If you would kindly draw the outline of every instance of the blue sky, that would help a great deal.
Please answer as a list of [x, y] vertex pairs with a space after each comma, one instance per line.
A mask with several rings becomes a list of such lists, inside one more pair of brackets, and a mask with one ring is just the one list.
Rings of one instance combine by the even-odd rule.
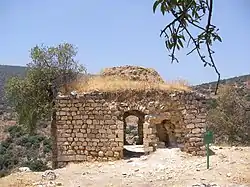
[[[54, 45], [64, 42], [72, 43], [78, 47], [78, 54], [77, 58], [81, 63], [85, 65], [90, 73], [98, 73], [102, 68], [123, 65], [136, 65], [155, 68], [165, 80], [185, 79], [194, 84], [211, 81], [215, 81], [217, 77], [212, 68], [204, 68], [202, 63], [196, 55], [186, 56], [186, 51], [178, 53], [180, 63], [171, 64], [168, 51], [164, 47], [164, 39], [159, 37], [160, 29], [169, 22], [170, 18], [159, 13], [153, 15], [152, 8], [153, 0], [121, 0], [117, 1], [113, 0], [95, 0], [97, 1], [75, 0], [0, 0], [0, 21], [1, 25], [0, 36], [0, 64], [17, 65], [24, 65], [30, 61], [29, 54], [29, 50], [37, 44]], [[237, 0], [237, 5], [235, 0], [220, 0], [215, 2], [213, 21], [220, 29], [220, 33], [223, 39], [223, 43], [216, 44], [214, 48], [216, 52], [214, 56], [215, 60], [223, 78], [242, 75], [250, 73], [249, 62], [250, 46], [250, 13], [249, 8], [250, 2], [247, 0]]]

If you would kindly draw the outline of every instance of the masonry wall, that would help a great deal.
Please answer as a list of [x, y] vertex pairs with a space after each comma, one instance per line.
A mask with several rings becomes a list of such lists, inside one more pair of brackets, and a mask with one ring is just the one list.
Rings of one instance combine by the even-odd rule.
[[203, 133], [205, 132], [206, 120], [206, 112], [205, 108], [206, 102], [206, 98], [194, 92], [171, 92], [151, 90], [149, 91], [107, 93], [95, 92], [79, 95], [75, 97], [71, 96], [58, 96], [56, 103], [56, 125], [53, 136], [56, 137], [55, 146], [56, 150], [54, 154], [55, 161], [59, 166], [69, 162], [82, 161], [102, 161], [115, 160], [123, 158], [124, 130], [124, 113], [131, 111], [138, 111], [139, 114], [144, 116], [143, 133], [143, 143], [145, 152], [151, 152], [155, 150], [159, 141], [156, 125], [165, 120], [171, 121], [172, 124], [175, 124], [172, 138], [176, 140], [177, 146], [182, 148], [182, 150], [195, 155], [205, 155], [205, 150], [203, 144]]
[[104, 100], [93, 95], [90, 95], [76, 99], [60, 98], [57, 104], [59, 109], [57, 113], [57, 162], [80, 161], [92, 161], [94, 160], [103, 161], [120, 159], [122, 157], [123, 143], [123, 124], [117, 124], [116, 121], [117, 117], [110, 110]]

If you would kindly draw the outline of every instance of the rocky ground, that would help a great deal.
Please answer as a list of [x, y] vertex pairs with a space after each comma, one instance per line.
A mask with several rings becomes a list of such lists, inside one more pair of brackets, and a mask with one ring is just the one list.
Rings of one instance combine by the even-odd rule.
[[[52, 186], [79, 187], [143, 187], [188, 186], [222, 186], [234, 187], [243, 186], [250, 186], [250, 148], [234, 147], [212, 147], [211, 149], [216, 153], [210, 157], [211, 168], [207, 170], [206, 167], [206, 157], [194, 157], [182, 152], [178, 149], [159, 149], [154, 153], [148, 156], [143, 156], [136, 158], [132, 158], [115, 162], [101, 163], [70, 164], [66, 168], [58, 169], [50, 173], [46, 173], [43, 180], [41, 176], [45, 173], [23, 172], [14, 173], [9, 176], [0, 179], [0, 186], [5, 187], [10, 186], [14, 187], [35, 186], [39, 187]], [[55, 172], [56, 176], [52, 176]], [[52, 179], [49, 182], [48, 178]]]

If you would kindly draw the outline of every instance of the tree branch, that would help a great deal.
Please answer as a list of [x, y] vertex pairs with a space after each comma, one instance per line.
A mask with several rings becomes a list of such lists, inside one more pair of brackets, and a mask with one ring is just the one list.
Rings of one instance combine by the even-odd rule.
[[181, 18], [182, 15], [181, 15], [176, 18], [170, 23], [166, 26], [165, 27], [162, 31], [161, 29], [160, 37], [163, 36], [161, 35], [165, 33], [166, 36], [166, 30], [177, 21]]
[[[208, 64], [211, 66], [211, 63], [207, 62], [203, 56], [201, 55], [200, 48], [196, 41], [192, 35], [189, 31], [185, 26], [185, 25], [182, 24], [181, 21], [178, 20], [179, 22], [183, 27], [185, 31], [186, 31], [190, 38], [193, 42], [195, 46], [195, 47], [192, 51], [196, 50], [200, 58], [204, 63], [205, 65]], [[172, 10], [171, 12], [176, 18], [177, 16]], [[190, 53], [191, 52], [187, 53], [190, 54]]]
[[[202, 16], [198, 15], [193, 16], [199, 19], [205, 15], [205, 12], [207, 8], [208, 10], [208, 18], [206, 27], [204, 28], [200, 26], [193, 22], [198, 19], [192, 19], [192, 16], [185, 16], [189, 9], [191, 8], [192, 11], [198, 11], [198, 10], [195, 9], [198, 7], [193, 7], [193, 10], [191, 7], [196, 2], [193, 0], [185, 7], [186, 6], [182, 3], [183, 8], [178, 4], [173, 7], [170, 1], [166, 2], [168, 6], [168, 8], [170, 9], [166, 10], [171, 12], [175, 19], [170, 23], [162, 30], [161, 29], [160, 38], [165, 32], [165, 38], [167, 37], [168, 38], [168, 42], [170, 42], [169, 46], [166, 45], [170, 50], [173, 46], [173, 48], [172, 52], [170, 56], [172, 57], [172, 63], [176, 58], [174, 57], [176, 45], [178, 48], [176, 41], [171, 41], [171, 37], [174, 39], [173, 35], [178, 34], [181, 25], [181, 32], [182, 30], [186, 31], [186, 32], [189, 37], [188, 46], [191, 39], [192, 43], [193, 42], [195, 47], [188, 54], [187, 52], [187, 56], [196, 50], [200, 58], [204, 64], [204, 68], [207, 65], [214, 68], [215, 71], [218, 76], [217, 84], [215, 90], [215, 96], [217, 93], [220, 80], [220, 74], [216, 66], [212, 55], [215, 52], [211, 49], [210, 45], [212, 45], [212, 38], [217, 39], [221, 41], [220, 37], [215, 33], [213, 33], [215, 26], [211, 25], [212, 14], [213, 10], [213, 0], [206, 0], [206, 2], [202, 1], [199, 3], [201, 3], [199, 8], [198, 6], [199, 11], [200, 9], [204, 10]], [[204, 32], [200, 34], [197, 39], [195, 39], [187, 27], [187, 22], [196, 28], [197, 28], [203, 31]], [[204, 41], [208, 52], [208, 57], [210, 62], [207, 61], [204, 55], [201, 54], [200, 48], [200, 44], [204, 43]], [[176, 32], [171, 30], [172, 25], [174, 29], [174, 25], [178, 20], [179, 24], [178, 28]], [[172, 35], [169, 40], [168, 32], [167, 34], [167, 29], [170, 29], [169, 30]], [[178, 6], [179, 10], [177, 13], [174, 9]]]
[[[175, 16], [175, 19], [170, 23], [166, 26], [165, 27], [162, 31], [161, 29], [160, 38], [164, 32], [166, 35], [166, 30], [177, 21], [179, 21], [182, 16], [187, 12], [185, 11], [189, 11], [187, 10], [191, 7], [192, 3], [192, 0], [185, 10], [183, 10], [183, 11], [179, 16]], [[172, 12], [173, 16], [175, 13], [173, 14]], [[171, 12], [173, 11], [172, 9]]]
[[[176, 59], [174, 54], [175, 54], [176, 45], [174, 45], [171, 56], [172, 60], [172, 64], [173, 63], [175, 59], [178, 63], [179, 62], [177, 58]], [[181, 25], [180, 23], [175, 33], [175, 35], [177, 35], [179, 31]], [[174, 43], [177, 43], [177, 40], [176, 37]]]
[[[211, 51], [210, 46], [208, 42], [208, 38], [206, 41], [206, 45], [208, 50], [210, 60], [212, 64], [212, 66], [217, 74], [218, 76], [218, 78], [215, 90], [215, 96], [217, 93], [220, 81], [220, 74], [214, 62], [212, 55], [212, 49]], [[210, 31], [209, 30], [211, 23], [212, 16], [213, 6], [213, 0], [210, 0], [210, 6], [208, 6], [209, 10], [208, 20], [206, 28], [206, 33], [210, 35]]]

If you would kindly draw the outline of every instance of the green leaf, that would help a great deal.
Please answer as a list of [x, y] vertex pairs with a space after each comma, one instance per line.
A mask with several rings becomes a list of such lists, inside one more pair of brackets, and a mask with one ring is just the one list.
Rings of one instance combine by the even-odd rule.
[[174, 45], [172, 42], [169, 42], [169, 49], [172, 49]]
[[166, 44], [167, 49], [171, 49], [171, 44], [169, 40], [168, 40], [165, 42]]
[[176, 46], [179, 51], [180, 49], [180, 47], [177, 43]]
[[217, 38], [221, 43], [222, 41], [221, 37], [217, 35]]
[[184, 35], [180, 35], [180, 38], [184, 39], [182, 40], [185, 41], [185, 36]]
[[155, 13], [156, 9], [158, 6], [162, 1], [163, 0], [156, 0], [153, 5], [153, 13]]
[[178, 44], [183, 48], [184, 47], [182, 42], [179, 38], [178, 40]]
[[161, 11], [164, 16], [166, 9], [165, 8], [165, 4], [163, 2], [161, 5]]

